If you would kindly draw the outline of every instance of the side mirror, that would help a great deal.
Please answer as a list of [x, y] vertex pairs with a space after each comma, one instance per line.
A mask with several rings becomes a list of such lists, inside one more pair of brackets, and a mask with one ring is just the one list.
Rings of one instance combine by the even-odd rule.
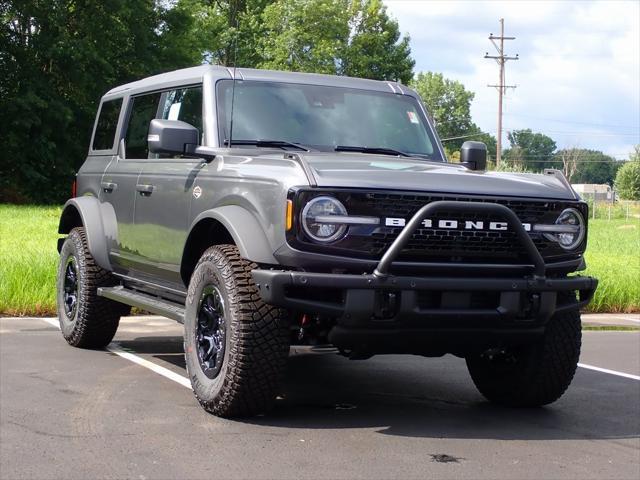
[[162, 154], [181, 155], [187, 153], [191, 153], [199, 144], [199, 130], [185, 122], [177, 120], [154, 119], [150, 123], [148, 137], [147, 137], [149, 152], [156, 154]]
[[460, 160], [463, 165], [469, 169], [478, 171], [481, 170], [486, 170], [487, 158], [487, 149], [485, 143], [474, 141], [465, 141], [461, 148]]

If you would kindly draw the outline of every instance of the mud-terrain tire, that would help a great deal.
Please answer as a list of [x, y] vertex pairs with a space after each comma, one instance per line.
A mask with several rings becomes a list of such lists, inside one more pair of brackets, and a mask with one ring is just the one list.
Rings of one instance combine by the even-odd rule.
[[508, 351], [489, 351], [481, 355], [469, 356], [466, 360], [469, 372], [478, 390], [489, 400], [495, 403], [515, 407], [535, 407], [552, 403], [562, 396], [572, 381], [579, 359], [581, 344], [581, 324], [579, 311], [574, 310], [556, 314], [549, 321], [543, 338], [536, 343]]
[[239, 417], [256, 415], [267, 411], [274, 403], [286, 365], [289, 349], [289, 330], [286, 312], [263, 302], [253, 281], [251, 270], [257, 266], [241, 258], [237, 248], [232, 245], [219, 245], [210, 248], [204, 252], [195, 269], [189, 285], [185, 309], [184, 339], [186, 367], [196, 398], [206, 411], [222, 417]]
[[61, 249], [57, 277], [57, 308], [60, 327], [63, 336], [70, 345], [81, 348], [94, 349], [103, 348], [111, 342], [118, 328], [120, 317], [129, 314], [131, 307], [122, 304], [97, 295], [97, 288], [117, 285], [117, 281], [110, 272], [97, 265], [88, 248], [85, 230], [81, 227], [71, 230]]

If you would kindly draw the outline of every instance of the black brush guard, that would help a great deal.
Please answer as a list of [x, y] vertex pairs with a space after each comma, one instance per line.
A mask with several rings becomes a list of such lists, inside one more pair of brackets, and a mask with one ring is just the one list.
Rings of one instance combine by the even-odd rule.
[[[253, 270], [253, 276], [264, 302], [299, 312], [332, 316], [338, 320], [330, 335], [333, 344], [351, 345], [365, 337], [380, 337], [382, 343], [421, 341], [424, 333], [428, 331], [431, 339], [439, 337], [433, 333], [471, 331], [491, 337], [507, 335], [516, 337], [534, 332], [541, 333], [544, 325], [555, 312], [584, 307], [592, 298], [598, 283], [596, 278], [580, 276], [547, 279], [543, 259], [518, 218], [512, 210], [500, 204], [450, 201], [436, 201], [422, 207], [411, 219], [381, 259], [373, 273], [364, 275], [267, 270]], [[393, 263], [424, 219], [441, 210], [452, 212], [482, 212], [504, 219], [524, 248], [531, 263], [531, 275], [513, 278], [478, 277], [484, 266], [480, 264], [470, 267], [470, 276], [461, 278], [441, 276], [397, 276], [390, 273]], [[475, 309], [470, 298], [477, 295], [497, 298], [496, 305]], [[558, 296], [558, 292], [579, 292], [577, 301], [570, 295]], [[425, 297], [439, 299], [435, 302], [424, 302]]]

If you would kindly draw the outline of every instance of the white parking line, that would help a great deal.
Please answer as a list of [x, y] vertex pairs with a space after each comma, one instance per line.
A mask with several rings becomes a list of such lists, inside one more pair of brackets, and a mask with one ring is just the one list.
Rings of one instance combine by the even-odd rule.
[[[116, 342], [114, 342], [106, 347], [107, 350], [129, 361], [148, 369], [185, 387], [191, 389], [191, 384], [189, 379], [168, 369], [122, 349]], [[42, 318], [42, 320], [59, 329], [59, 323], [56, 319], [48, 318]]]
[[191, 384], [189, 379], [170, 370], [124, 350], [118, 345], [110, 344], [112, 345], [106, 346], [107, 350], [125, 359], [137, 364], [169, 379], [187, 388], [191, 389]]
[[[127, 360], [137, 364], [169, 379], [187, 388], [191, 389], [190, 380], [186, 377], [178, 374], [168, 369], [122, 349], [116, 342], [106, 347], [107, 350]], [[640, 381], [640, 376], [625, 373], [586, 364], [578, 363], [578, 367], [599, 372], [621, 377]], [[56, 319], [50, 318], [40, 318], [54, 327], [59, 328], [59, 323]]]
[[640, 381], [640, 376], [625, 373], [612, 370], [586, 364], [578, 363], [578, 366], [585, 369], [591, 370], [613, 375], [631, 379]]

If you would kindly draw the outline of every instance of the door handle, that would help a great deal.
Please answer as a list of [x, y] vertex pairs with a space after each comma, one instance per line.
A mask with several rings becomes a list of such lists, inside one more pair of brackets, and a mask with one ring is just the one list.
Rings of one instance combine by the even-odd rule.
[[112, 182], [101, 182], [101, 187], [105, 193], [110, 193], [117, 189], [117, 184]]
[[155, 188], [155, 186], [154, 185], [146, 184], [137, 184], [136, 186], [136, 190], [143, 196], [148, 196], [152, 194]]

